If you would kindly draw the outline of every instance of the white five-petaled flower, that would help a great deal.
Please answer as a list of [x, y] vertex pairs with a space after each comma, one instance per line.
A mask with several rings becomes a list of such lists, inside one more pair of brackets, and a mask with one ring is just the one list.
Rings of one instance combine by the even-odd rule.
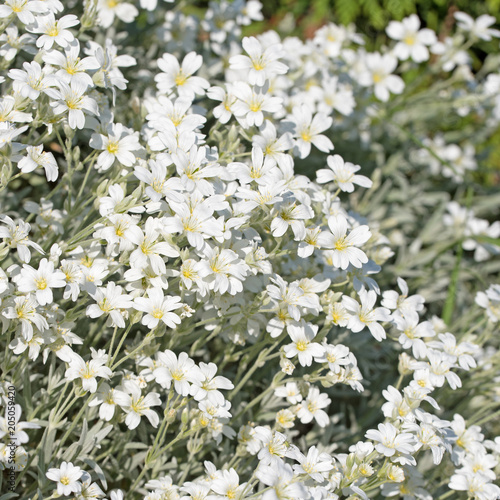
[[45, 258], [40, 261], [38, 271], [25, 263], [19, 277], [16, 279], [18, 288], [20, 292], [25, 293], [33, 292], [39, 304], [44, 305], [52, 303], [53, 297], [52, 288], [60, 288], [66, 285], [64, 272], [54, 269], [54, 263]]
[[203, 62], [202, 56], [198, 55], [194, 52], [190, 52], [184, 58], [180, 65], [176, 57], [170, 54], [166, 53], [157, 61], [159, 69], [163, 71], [155, 76], [158, 88], [162, 92], [167, 92], [173, 88], [177, 90], [179, 96], [185, 96], [193, 100], [195, 94], [202, 95], [209, 86], [208, 81], [201, 77], [193, 76], [201, 66]]
[[354, 332], [360, 332], [367, 326], [370, 332], [376, 340], [380, 341], [386, 337], [385, 330], [378, 322], [386, 322], [390, 320], [389, 310], [383, 307], [374, 308], [377, 297], [376, 292], [372, 290], [368, 291], [362, 289], [358, 294], [362, 303], [360, 304], [354, 299], [345, 295], [342, 297], [342, 304], [350, 315], [347, 327]]
[[170, 328], [176, 328], [176, 325], [180, 324], [181, 320], [178, 314], [171, 312], [182, 307], [181, 297], [164, 296], [162, 288], [153, 287], [148, 289], [148, 297], [139, 297], [135, 298], [133, 307], [138, 310], [147, 313], [142, 319], [142, 324], [146, 326], [150, 329], [156, 328], [161, 321]]
[[429, 51], [427, 47], [435, 43], [438, 40], [434, 32], [428, 28], [420, 29], [420, 20], [416, 14], [413, 14], [399, 22], [395, 21], [391, 21], [386, 29], [388, 36], [394, 40], [398, 41], [393, 50], [395, 55], [401, 60], [405, 60], [409, 58], [418, 63], [425, 61], [429, 58]]
[[268, 486], [270, 489], [266, 488], [262, 494], [262, 500], [278, 500], [307, 498], [308, 493], [303, 483], [297, 481], [291, 466], [281, 460], [272, 466], [260, 464], [255, 473], [260, 482]]
[[350, 193], [354, 191], [354, 184], [367, 188], [371, 187], [373, 183], [370, 179], [362, 175], [356, 174], [361, 168], [359, 165], [355, 165], [349, 162], [344, 162], [344, 159], [339, 155], [335, 155], [327, 157], [327, 162], [329, 169], [321, 169], [316, 172], [318, 184], [324, 184], [330, 182], [335, 182], [340, 190], [346, 192]]
[[97, 8], [98, 10], [98, 18], [102, 27], [105, 28], [109, 28], [113, 23], [115, 19], [115, 16], [124, 23], [132, 23], [139, 13], [137, 8], [131, 3], [118, 0], [98, 0]]
[[292, 358], [298, 355], [299, 363], [303, 366], [311, 366], [313, 358], [321, 358], [324, 354], [324, 349], [322, 345], [316, 342], [312, 342], [318, 331], [318, 326], [301, 320], [301, 323], [292, 323], [287, 326], [287, 331], [293, 343], [284, 346], [284, 352], [288, 358]]
[[0, 6], [0, 18], [8, 18], [11, 16], [16, 16], [19, 21], [26, 25], [33, 23], [36, 17], [32, 14], [41, 14], [46, 12], [47, 8], [44, 2], [27, 0], [5, 0], [4, 4]]
[[327, 407], [332, 402], [325, 393], [320, 393], [320, 390], [314, 386], [310, 386], [307, 397], [297, 407], [297, 415], [301, 422], [305, 424], [310, 422], [314, 419], [320, 427], [325, 427], [329, 422], [329, 418], [327, 413], [322, 409]]
[[56, 71], [55, 76], [59, 77], [69, 84], [73, 81], [76, 81], [91, 88], [94, 85], [91, 76], [85, 71], [91, 69], [96, 69], [90, 57], [80, 58], [80, 44], [76, 39], [65, 48], [64, 54], [57, 50], [51, 50], [43, 55], [43, 61], [48, 64], [60, 69]]
[[210, 289], [221, 294], [227, 293], [234, 295], [243, 290], [243, 282], [249, 270], [248, 266], [234, 251], [227, 249], [221, 249], [217, 247], [210, 248], [208, 245], [205, 251], [206, 259], [201, 261], [199, 275], [207, 282]]
[[20, 259], [24, 262], [28, 263], [31, 258], [31, 252], [29, 249], [30, 246], [42, 254], [44, 253], [43, 249], [37, 243], [30, 241], [28, 237], [31, 227], [29, 224], [19, 219], [15, 221], [8, 216], [2, 214], [0, 217], [0, 221], [7, 225], [5, 226], [0, 226], [0, 238], [11, 248], [16, 248]]
[[234, 388], [234, 387], [231, 381], [225, 377], [216, 374], [217, 372], [217, 366], [213, 363], [205, 363], [201, 362], [199, 366], [203, 378], [200, 385], [193, 384], [191, 388], [191, 394], [197, 402], [206, 399], [214, 405], [223, 406], [225, 401], [223, 394], [217, 389], [222, 389], [229, 390]]
[[488, 41], [492, 39], [492, 37], [500, 37], [500, 31], [489, 27], [496, 23], [496, 17], [485, 14], [480, 16], [475, 20], [469, 15], [464, 12], [455, 12], [454, 16], [458, 23], [458, 27], [462, 30], [470, 33], [473, 37]]
[[36, 46], [44, 50], [48, 50], [51, 49], [54, 43], [63, 48], [67, 47], [74, 39], [74, 35], [67, 29], [80, 23], [76, 15], [67, 15], [55, 20], [54, 13], [50, 12], [43, 16], [38, 16], [35, 21], [34, 25], [28, 27], [28, 31], [40, 35], [36, 42]]
[[52, 153], [43, 151], [43, 145], [37, 146], [27, 146], [26, 151], [28, 154], [18, 162], [18, 166], [23, 173], [28, 173], [33, 171], [40, 166], [44, 168], [47, 180], [52, 182], [58, 179], [58, 166], [53, 154]]
[[53, 75], [49, 73], [50, 69], [46, 65], [43, 69], [37, 61], [23, 63], [23, 70], [19, 69], [11, 69], [8, 74], [9, 77], [14, 80], [14, 89], [20, 92], [21, 95], [34, 101], [38, 98], [41, 92], [44, 92], [50, 95], [49, 91], [54, 91], [48, 88], [58, 82]]
[[244, 82], [239, 82], [234, 84], [233, 93], [237, 100], [232, 106], [233, 114], [240, 119], [241, 124], [246, 128], [254, 125], [261, 126], [264, 120], [264, 112], [273, 113], [279, 110], [281, 106], [282, 99], [270, 95], [265, 87], [252, 87]]
[[365, 60], [366, 69], [359, 76], [359, 83], [364, 86], [373, 86], [375, 97], [381, 101], [385, 102], [389, 100], [390, 93], [401, 94], [404, 88], [404, 82], [401, 77], [392, 74], [397, 66], [397, 58], [390, 54], [371, 53], [366, 55]]
[[68, 113], [68, 123], [71, 129], [83, 129], [85, 126], [85, 114], [88, 113], [95, 115], [99, 115], [99, 109], [96, 101], [85, 94], [87, 86], [80, 81], [72, 81], [69, 85], [61, 80], [56, 81], [60, 89], [49, 89], [45, 92], [52, 98], [56, 100], [50, 104], [52, 105], [54, 114], [58, 115], [64, 113]]
[[333, 266], [345, 270], [350, 264], [359, 269], [363, 264], [368, 262], [368, 258], [364, 252], [359, 247], [368, 241], [371, 237], [371, 233], [367, 225], [362, 225], [354, 228], [347, 234], [348, 225], [347, 220], [342, 214], [329, 217], [328, 222], [329, 227], [332, 233], [332, 236], [326, 247], [331, 249], [331, 258]]
[[321, 453], [316, 446], [313, 446], [308, 450], [307, 457], [301, 453], [299, 457], [299, 464], [294, 466], [294, 471], [298, 474], [305, 474], [309, 476], [314, 480], [321, 483], [327, 478], [328, 474], [334, 467], [332, 457], [327, 453]]
[[308, 156], [311, 150], [311, 145], [313, 145], [321, 151], [328, 152], [334, 149], [334, 146], [330, 139], [321, 133], [331, 128], [332, 122], [332, 118], [322, 113], [318, 113], [313, 116], [310, 106], [304, 105], [294, 107], [290, 120], [294, 128], [293, 135], [295, 139], [295, 149], [300, 159]]
[[201, 385], [204, 377], [201, 371], [195, 364], [193, 360], [185, 352], [181, 352], [177, 357], [171, 350], [166, 350], [157, 354], [157, 367], [153, 370], [153, 374], [157, 383], [163, 387], [169, 390], [173, 382], [175, 391], [182, 396], [189, 396], [191, 384]]
[[121, 312], [121, 310], [133, 307], [132, 298], [128, 295], [122, 293], [123, 288], [111, 281], [107, 284], [106, 288], [102, 287], [97, 288], [96, 292], [90, 295], [96, 302], [96, 304], [88, 305], [86, 313], [88, 317], [95, 318], [105, 315], [109, 315], [109, 322], [111, 326], [116, 326], [121, 328], [125, 327], [125, 322], [124, 317]]
[[413, 435], [409, 433], [400, 433], [394, 425], [390, 423], [382, 423], [378, 425], [378, 430], [370, 429], [365, 434], [366, 438], [376, 442], [375, 449], [380, 453], [387, 457], [392, 457], [397, 453], [407, 454], [410, 455], [415, 451], [415, 439]]
[[244, 37], [242, 41], [243, 48], [249, 56], [241, 55], [232, 56], [230, 60], [230, 68], [238, 70], [248, 70], [248, 82], [252, 85], [256, 85], [263, 86], [267, 80], [276, 75], [285, 74], [288, 69], [286, 65], [277, 60], [285, 54], [280, 44], [274, 44], [269, 46], [264, 49], [258, 39], [254, 37]]
[[68, 362], [69, 366], [65, 373], [65, 378], [70, 381], [80, 378], [82, 383], [82, 388], [91, 393], [95, 393], [97, 389], [97, 377], [108, 379], [112, 376], [112, 372], [110, 368], [105, 365], [108, 361], [108, 356], [104, 350], [95, 351], [95, 349], [91, 348], [92, 353], [92, 357], [90, 360], [86, 361], [79, 355], [73, 352], [72, 351]]
[[125, 423], [130, 430], [135, 429], [140, 423], [142, 415], [146, 417], [153, 427], [157, 427], [159, 422], [159, 418], [157, 413], [149, 408], [153, 406], [157, 406], [161, 405], [161, 399], [157, 393], [151, 392], [143, 396], [139, 385], [134, 380], [125, 380], [123, 384], [122, 391], [118, 389], [114, 391], [113, 396], [114, 402], [122, 408], [126, 413]]
[[125, 127], [120, 123], [107, 125], [107, 134], [93, 134], [90, 141], [90, 146], [95, 149], [104, 150], [99, 155], [96, 164], [97, 167], [103, 170], [108, 170], [116, 160], [122, 165], [129, 167], [133, 165], [136, 160], [136, 156], [133, 152], [141, 149], [137, 133]]
[[75, 466], [70, 462], [62, 462], [60, 468], [50, 468], [46, 474], [47, 478], [57, 483], [57, 493], [61, 496], [68, 496], [81, 491], [82, 485], [80, 481], [79, 481], [82, 476], [83, 472], [79, 467]]

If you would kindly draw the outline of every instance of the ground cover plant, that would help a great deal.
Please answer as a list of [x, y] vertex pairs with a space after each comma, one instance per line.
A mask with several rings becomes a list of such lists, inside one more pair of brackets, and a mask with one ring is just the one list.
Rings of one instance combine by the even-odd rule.
[[0, 499], [261, 499], [268, 500], [500, 498], [500, 374], [499, 333], [500, 307], [499, 134], [500, 113], [499, 32], [491, 15], [451, 11], [444, 31], [426, 28], [416, 13], [389, 22], [375, 44], [354, 25], [325, 23], [306, 38], [285, 34], [291, 17], [269, 30], [258, 0], [195, 4], [157, 0], [5, 0], [0, 6], [0, 306], [1, 336]]

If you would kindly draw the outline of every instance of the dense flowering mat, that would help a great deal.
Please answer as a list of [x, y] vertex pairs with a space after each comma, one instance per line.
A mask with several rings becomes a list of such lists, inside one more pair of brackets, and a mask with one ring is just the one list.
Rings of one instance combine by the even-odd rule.
[[500, 458], [499, 385], [500, 253], [499, 181], [493, 149], [500, 119], [499, 32], [488, 14], [475, 19], [463, 12], [451, 13], [443, 33], [423, 27], [417, 15], [390, 22], [376, 51], [353, 26], [324, 25], [308, 40], [272, 31], [245, 37], [253, 21], [263, 20], [258, 0], [212, 3], [206, 9], [156, 0], [120, 1], [5, 0], [0, 7], [0, 224], [1, 416], [0, 420], [1, 500], [69, 498], [173, 500], [435, 498], [500, 499], [496, 478]]

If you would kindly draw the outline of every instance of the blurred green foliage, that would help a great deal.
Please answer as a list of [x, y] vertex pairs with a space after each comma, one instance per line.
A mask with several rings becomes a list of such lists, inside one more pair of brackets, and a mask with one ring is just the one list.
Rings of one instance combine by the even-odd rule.
[[426, 25], [439, 33], [450, 28], [452, 13], [457, 10], [462, 10], [474, 17], [484, 14], [494, 15], [500, 22], [500, 0], [485, 0], [481, 1], [457, 0], [451, 2], [447, 0], [265, 0], [263, 4], [264, 21], [253, 26], [257, 30], [264, 25], [268, 28], [278, 24], [287, 16], [293, 16], [296, 22], [294, 30], [296, 35], [311, 36], [318, 27], [328, 21], [344, 24], [354, 23], [359, 31], [375, 37], [384, 30], [390, 20], [399, 20], [413, 13], [417, 13]]

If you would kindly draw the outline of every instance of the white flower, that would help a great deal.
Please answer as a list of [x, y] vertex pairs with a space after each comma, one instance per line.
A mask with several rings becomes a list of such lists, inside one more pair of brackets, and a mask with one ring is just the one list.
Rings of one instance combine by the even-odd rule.
[[49, 72], [47, 67], [42, 68], [38, 62], [33, 61], [31, 62], [24, 62], [23, 65], [24, 70], [16, 69], [11, 69], [8, 74], [9, 77], [14, 80], [14, 89], [18, 91], [24, 97], [34, 100], [38, 99], [41, 92], [48, 93], [49, 87], [53, 86], [57, 81]]
[[354, 191], [354, 184], [367, 188], [370, 188], [373, 184], [371, 180], [364, 176], [356, 174], [354, 174], [362, 168], [358, 165], [355, 165], [349, 162], [344, 162], [343, 158], [339, 155], [335, 155], [327, 157], [327, 163], [330, 170], [326, 169], [321, 169], [316, 172], [317, 178], [317, 182], [320, 184], [331, 182], [335, 182], [341, 191], [350, 193]]
[[324, 427], [328, 424], [330, 420], [327, 413], [322, 409], [327, 407], [332, 402], [325, 393], [321, 393], [317, 387], [313, 386], [310, 388], [306, 399], [300, 403], [297, 407], [298, 408], [297, 415], [301, 422], [304, 424], [310, 423], [314, 419], [320, 427]]
[[81, 491], [82, 485], [79, 480], [82, 476], [83, 472], [79, 467], [75, 466], [70, 462], [62, 462], [60, 468], [50, 468], [46, 474], [47, 478], [57, 483], [57, 493], [61, 496], [68, 496]]
[[287, 326], [287, 331], [293, 343], [284, 346], [284, 351], [288, 359], [298, 356], [299, 362], [302, 366], [311, 366], [313, 358], [321, 358], [324, 354], [324, 349], [322, 345], [312, 341], [316, 335], [318, 330], [318, 326], [301, 320], [301, 323], [292, 323]]
[[153, 372], [156, 382], [166, 389], [170, 389], [172, 382], [177, 393], [183, 396], [188, 396], [190, 392], [190, 384], [201, 385], [204, 377], [200, 370], [185, 352], [181, 352], [178, 357], [169, 349], [157, 354], [158, 365]]
[[311, 143], [322, 152], [328, 152], [334, 149], [333, 144], [330, 139], [320, 133], [329, 129], [332, 124], [332, 118], [322, 113], [318, 113], [313, 116], [311, 108], [306, 105], [293, 107], [293, 112], [289, 119], [294, 128], [293, 135], [295, 138], [295, 149], [300, 159], [308, 156], [311, 150]]
[[242, 41], [243, 48], [249, 56], [241, 55], [232, 56], [229, 62], [232, 69], [248, 71], [248, 84], [263, 86], [266, 80], [271, 79], [274, 75], [286, 74], [288, 67], [277, 60], [285, 54], [280, 44], [274, 44], [269, 46], [264, 49], [258, 39], [254, 37], [244, 37]]
[[392, 310], [400, 312], [403, 316], [410, 311], [423, 311], [425, 299], [420, 295], [415, 295], [408, 297], [409, 291], [406, 281], [399, 277], [396, 279], [401, 292], [401, 294], [393, 290], [384, 291], [382, 295], [383, 299], [381, 303], [382, 306]]
[[299, 403], [303, 398], [301, 394], [297, 384], [294, 382], [289, 382], [275, 389], [274, 394], [278, 397], [286, 398], [289, 403], [293, 405]]
[[243, 282], [248, 272], [248, 265], [242, 260], [238, 256], [234, 251], [227, 249], [221, 249], [218, 247], [211, 248], [207, 246], [205, 251], [206, 259], [201, 261], [199, 274], [213, 291], [222, 294], [226, 292], [233, 295], [243, 290]]
[[26, 25], [33, 23], [35, 19], [34, 13], [38, 14], [45, 13], [47, 9], [43, 2], [30, 0], [5, 0], [4, 4], [0, 6], [0, 18], [8, 18], [11, 16], [16, 16], [19, 21]]
[[13, 406], [5, 406], [5, 417], [0, 417], [0, 439], [5, 438], [9, 439], [11, 442], [15, 442], [18, 444], [26, 444], [29, 440], [28, 434], [23, 429], [36, 429], [40, 428], [40, 425], [33, 423], [20, 421], [22, 413], [22, 407], [18, 403]]
[[134, 299], [134, 308], [140, 311], [148, 313], [142, 319], [142, 323], [150, 329], [156, 328], [161, 321], [170, 328], [176, 328], [176, 325], [181, 323], [180, 317], [175, 313], [170, 311], [178, 309], [182, 306], [180, 297], [164, 296], [162, 288], [148, 288], [148, 297], [138, 297]]
[[291, 150], [293, 146], [293, 141], [291, 133], [287, 132], [278, 137], [276, 128], [272, 121], [266, 119], [260, 130], [260, 134], [253, 135], [252, 139], [253, 145], [259, 146], [263, 152], [265, 156], [273, 165], [277, 164], [281, 167], [284, 167], [288, 155], [284, 152]]
[[420, 29], [420, 19], [415, 13], [399, 22], [395, 21], [391, 21], [386, 29], [388, 36], [393, 39], [398, 41], [393, 50], [396, 57], [402, 60], [408, 59], [409, 57], [418, 63], [425, 61], [429, 58], [429, 52], [427, 46], [434, 44], [437, 40], [435, 33], [429, 29]]
[[234, 387], [231, 381], [225, 377], [221, 376], [216, 376], [217, 370], [217, 366], [213, 363], [205, 363], [201, 362], [199, 366], [201, 373], [204, 377], [201, 381], [201, 385], [194, 384], [191, 388], [191, 394], [197, 402], [206, 399], [214, 405], [223, 406], [225, 401], [223, 394], [217, 389], [222, 389], [229, 390], [234, 388]]
[[374, 308], [377, 297], [376, 292], [372, 291], [361, 290], [358, 294], [362, 303], [360, 304], [354, 299], [345, 295], [342, 297], [342, 303], [350, 315], [347, 327], [354, 332], [360, 332], [367, 326], [370, 332], [376, 340], [380, 341], [386, 337], [385, 330], [378, 322], [385, 322], [390, 320], [389, 310], [382, 307]]
[[500, 37], [500, 31], [489, 27], [496, 22], [495, 17], [485, 14], [481, 15], [475, 20], [469, 15], [463, 12], [455, 12], [454, 16], [458, 23], [458, 27], [462, 30], [470, 33], [472, 37], [487, 41], [491, 40], [494, 37]]
[[493, 323], [497, 323], [500, 319], [500, 285], [498, 284], [491, 285], [485, 292], [480, 291], [476, 295], [475, 302], [481, 307], [485, 309], [489, 319]]
[[98, 0], [98, 12], [100, 24], [105, 28], [110, 27], [113, 23], [116, 15], [117, 18], [125, 23], [132, 23], [139, 13], [137, 8], [131, 3], [125, 2], [122, 0]]
[[[28, 33], [24, 33], [19, 36], [19, 31], [16, 25], [9, 25], [0, 37], [0, 41], [4, 43], [0, 47], [0, 56], [4, 57], [6, 61], [12, 61], [17, 55], [18, 51], [23, 50], [29, 53], [36, 53], [37, 49], [35, 49], [33, 45], [35, 40], [34, 36]], [[5, 6], [0, 6], [0, 13], [2, 8]]]
[[397, 59], [390, 54], [371, 53], [366, 55], [365, 63], [367, 68], [359, 76], [359, 83], [364, 86], [374, 86], [374, 93], [377, 98], [384, 102], [389, 101], [390, 93], [401, 94], [404, 88], [404, 83], [401, 77], [392, 74], [397, 66]]
[[224, 88], [216, 86], [210, 87], [207, 92], [207, 97], [212, 100], [221, 101], [221, 103], [213, 109], [214, 116], [219, 122], [223, 124], [227, 123], [230, 119], [232, 115], [232, 106], [236, 99], [231, 92], [231, 87], [228, 83], [226, 85], [227, 92]]
[[396, 313], [392, 318], [397, 329], [402, 332], [398, 340], [404, 349], [412, 349], [414, 357], [423, 358], [426, 356], [427, 348], [422, 338], [433, 337], [435, 333], [431, 323], [432, 322], [426, 321], [419, 323], [420, 319], [418, 313], [415, 311], [406, 311], [404, 317]]
[[350, 264], [359, 269], [363, 264], [368, 262], [368, 258], [364, 252], [358, 248], [370, 239], [371, 233], [367, 225], [362, 225], [354, 228], [347, 235], [347, 219], [341, 214], [329, 217], [328, 222], [329, 227], [332, 233], [332, 237], [326, 246], [332, 248], [331, 257], [333, 266], [342, 269], [346, 269]]
[[273, 113], [279, 110], [281, 106], [282, 99], [277, 97], [273, 97], [268, 94], [265, 88], [259, 87], [250, 87], [246, 82], [239, 82], [234, 84], [233, 90], [234, 96], [238, 99], [232, 106], [233, 114], [237, 117], [245, 118], [245, 122], [241, 125], [248, 127], [255, 125], [260, 127], [264, 120], [264, 112]]
[[44, 168], [47, 180], [53, 182], [57, 180], [59, 171], [57, 163], [53, 154], [52, 153], [43, 151], [43, 145], [37, 146], [27, 146], [26, 150], [28, 155], [24, 157], [18, 162], [18, 166], [23, 173], [28, 173], [33, 171], [40, 166]]
[[25, 340], [29, 342], [33, 336], [33, 324], [41, 331], [45, 330], [49, 328], [47, 321], [37, 310], [38, 303], [32, 294], [25, 296], [21, 296], [15, 297], [11, 303], [13, 305], [9, 305], [2, 311], [2, 315], [9, 319], [21, 321], [21, 332]]
[[294, 457], [296, 448], [290, 446], [285, 435], [277, 431], [273, 431], [267, 427], [262, 426], [258, 426], [255, 428], [256, 436], [261, 442], [261, 446], [257, 457], [262, 465], [270, 465], [274, 466], [282, 461], [281, 459], [287, 456]]
[[294, 499], [307, 498], [307, 490], [303, 484], [295, 480], [294, 474], [291, 466], [281, 461], [271, 466], [260, 463], [255, 473], [256, 477], [264, 484], [271, 489], [266, 488], [262, 494], [262, 500], [275, 500]]
[[76, 15], [66, 15], [56, 20], [53, 13], [49, 12], [47, 15], [37, 17], [33, 26], [26, 28], [32, 33], [40, 34], [36, 42], [36, 46], [44, 50], [48, 50], [51, 49], [54, 43], [63, 48], [67, 47], [70, 43], [74, 41], [74, 36], [67, 28], [75, 26], [80, 23]]
[[0, 221], [8, 226], [0, 226], [0, 238], [2, 238], [4, 243], [11, 248], [16, 248], [20, 259], [26, 263], [30, 261], [31, 257], [31, 253], [28, 247], [32, 247], [40, 253], [44, 253], [43, 249], [37, 243], [30, 241], [28, 237], [31, 227], [29, 224], [21, 220], [14, 221], [7, 215], [0, 214]]
[[301, 454], [298, 461], [300, 465], [294, 465], [294, 470], [296, 474], [305, 474], [309, 476], [314, 480], [320, 483], [324, 481], [327, 477], [329, 472], [334, 468], [332, 457], [326, 453], [320, 453], [316, 446], [311, 446], [308, 451], [307, 456]]
[[20, 276], [16, 280], [19, 291], [25, 293], [34, 292], [37, 300], [40, 305], [52, 304], [53, 298], [52, 288], [60, 288], [66, 285], [64, 273], [59, 270], [54, 270], [54, 264], [45, 258], [40, 261], [38, 270], [24, 263]]
[[172, 257], [179, 257], [179, 252], [171, 245], [164, 241], [156, 241], [159, 239], [161, 227], [158, 220], [151, 217], [146, 220], [144, 232], [140, 229], [129, 236], [129, 240], [133, 243], [138, 246], [130, 256], [130, 263], [132, 267], [144, 268], [150, 265], [154, 272], [159, 275], [166, 273], [165, 263], [162, 256]]
[[107, 125], [107, 135], [99, 134], [93, 134], [89, 143], [92, 148], [104, 151], [98, 155], [96, 166], [103, 170], [108, 170], [116, 160], [122, 165], [131, 167], [136, 162], [136, 156], [133, 152], [142, 149], [138, 139], [138, 134], [125, 127], [120, 123]]
[[52, 89], [47, 92], [52, 99], [55, 99], [55, 102], [51, 102], [54, 114], [68, 113], [68, 124], [73, 129], [83, 129], [85, 126], [85, 112], [97, 115], [99, 114], [98, 106], [96, 101], [90, 97], [85, 95], [87, 88], [85, 84], [80, 81], [71, 81], [70, 85], [60, 80], [57, 83], [60, 90]]
[[371, 429], [366, 432], [365, 436], [366, 438], [376, 442], [375, 449], [380, 453], [387, 457], [392, 457], [397, 453], [408, 455], [410, 455], [416, 451], [414, 446], [415, 440], [414, 436], [409, 433], [400, 433], [396, 427], [390, 423], [382, 423], [378, 425], [378, 430]]
[[90, 294], [97, 303], [88, 306], [86, 311], [87, 317], [96, 318], [105, 315], [109, 315], [109, 322], [111, 326], [117, 326], [121, 328], [125, 328], [125, 320], [120, 310], [127, 309], [133, 307], [132, 298], [126, 294], [122, 294], [122, 287], [117, 285], [112, 281], [107, 284], [106, 288], [100, 287], [94, 293]]
[[160, 91], [165, 93], [174, 87], [177, 91], [179, 96], [184, 96], [190, 99], [194, 98], [195, 94], [200, 95], [204, 94], [205, 90], [210, 86], [206, 79], [192, 75], [201, 67], [203, 60], [202, 56], [198, 55], [194, 52], [190, 52], [184, 58], [181, 65], [175, 56], [167, 53], [163, 54], [162, 58], [157, 61], [159, 69], [163, 71], [155, 76], [155, 80]]
[[110, 368], [105, 366], [108, 361], [108, 355], [104, 354], [104, 350], [96, 351], [91, 347], [92, 355], [92, 359], [88, 361], [84, 361], [82, 357], [72, 351], [69, 363], [68, 361], [69, 366], [65, 373], [65, 378], [70, 381], [80, 378], [82, 383], [82, 388], [91, 393], [95, 393], [97, 389], [97, 382], [96, 377], [108, 379], [112, 376], [112, 372]]
[[91, 76], [84, 71], [95, 68], [90, 57], [80, 58], [80, 44], [76, 39], [65, 48], [64, 54], [57, 50], [52, 50], [43, 55], [43, 61], [53, 66], [61, 68], [56, 71], [55, 75], [61, 78], [69, 84], [73, 81], [79, 82], [87, 87], [91, 87], [94, 85]]
[[226, 500], [242, 498], [241, 497], [246, 488], [247, 483], [239, 484], [239, 477], [236, 471], [232, 467], [228, 470], [222, 470], [220, 474], [210, 482], [211, 489], [217, 494], [219, 499], [228, 499]]
[[312, 208], [304, 204], [299, 204], [286, 198], [282, 202], [276, 203], [274, 210], [274, 217], [271, 223], [271, 228], [273, 236], [278, 238], [285, 234], [289, 227], [291, 227], [296, 240], [303, 240], [306, 235], [306, 230], [304, 220], [312, 218], [313, 214]]
[[490, 478], [482, 473], [480, 472], [473, 474], [461, 472], [453, 475], [450, 480], [448, 486], [451, 490], [464, 491], [471, 495], [474, 495], [474, 498], [478, 500], [491, 500], [500, 498], [500, 487], [490, 482]]
[[149, 408], [153, 406], [157, 406], [161, 405], [161, 400], [158, 394], [154, 392], [150, 392], [146, 396], [142, 396], [141, 389], [135, 381], [131, 380], [126, 380], [123, 384], [123, 390], [115, 390], [113, 394], [114, 402], [122, 408], [127, 413], [125, 423], [130, 430], [135, 429], [139, 424], [142, 416], [146, 416], [153, 427], [157, 427], [159, 422], [159, 418], [157, 413]]
[[113, 417], [115, 412], [116, 405], [116, 401], [114, 399], [115, 389], [112, 389], [107, 383], [103, 383], [95, 393], [94, 399], [90, 401], [89, 406], [91, 407], [99, 405], [99, 418], [109, 422]]

